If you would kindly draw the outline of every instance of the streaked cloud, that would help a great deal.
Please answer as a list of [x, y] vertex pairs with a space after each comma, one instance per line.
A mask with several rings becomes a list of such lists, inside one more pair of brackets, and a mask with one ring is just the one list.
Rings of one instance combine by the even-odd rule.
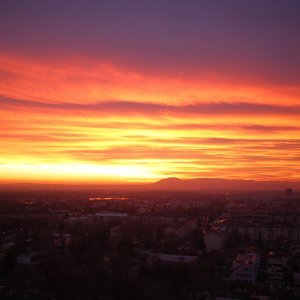
[[0, 3], [0, 33], [2, 40], [0, 47], [0, 181], [69, 181], [73, 182], [152, 181], [166, 176], [243, 178], [265, 180], [269, 179], [300, 180], [300, 91], [299, 20], [300, 4], [291, 0], [261, 1], [218, 3], [211, 1], [133, 1], [131, 7], [123, 0], [116, 5], [111, 1], [92, 1], [88, 4], [80, 0], [70, 4], [64, 1], [5, 1]]

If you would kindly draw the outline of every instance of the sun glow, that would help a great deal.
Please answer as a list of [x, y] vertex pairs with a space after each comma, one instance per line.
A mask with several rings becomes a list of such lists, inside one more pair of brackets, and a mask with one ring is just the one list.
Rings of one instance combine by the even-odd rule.
[[25, 178], [33, 182], [49, 182], [54, 183], [67, 182], [71, 183], [82, 182], [91, 183], [112, 182], [110, 183], [119, 182], [146, 181], [160, 177], [148, 168], [137, 165], [116, 165], [112, 164], [108, 165], [85, 164], [71, 163], [62, 164], [13, 164], [1, 165], [1, 170], [9, 182], [19, 182]]

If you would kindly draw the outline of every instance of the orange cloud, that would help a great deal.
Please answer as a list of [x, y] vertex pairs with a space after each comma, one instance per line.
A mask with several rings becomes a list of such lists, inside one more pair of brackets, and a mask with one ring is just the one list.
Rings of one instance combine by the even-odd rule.
[[142, 180], [150, 181], [167, 176], [194, 177], [210, 177], [299, 180], [300, 160], [300, 107], [298, 103], [298, 87], [290, 87], [254, 85], [220, 79], [222, 74], [207, 77], [151, 76], [137, 70], [125, 69], [107, 62], [101, 62], [85, 58], [51, 61], [34, 61], [1, 54], [0, 59], [0, 135], [1, 141], [0, 158], [1, 170], [0, 181], [102, 182]]
[[148, 75], [132, 69], [123, 69], [114, 65], [110, 62], [95, 60], [89, 58], [77, 57], [47, 61], [38, 61], [0, 54], [1, 75], [0, 86], [1, 94], [8, 97], [20, 99], [27, 99], [52, 103], [95, 103], [100, 101], [121, 100], [139, 102], [164, 103], [180, 105], [207, 102], [241, 102], [287, 104], [296, 104], [299, 98], [300, 90], [298, 86], [266, 86], [255, 84], [246, 86], [244, 80], [234, 79], [228, 79], [225, 74], [214, 74], [206, 73], [192, 77], [185, 77], [184, 75], [166, 76]]

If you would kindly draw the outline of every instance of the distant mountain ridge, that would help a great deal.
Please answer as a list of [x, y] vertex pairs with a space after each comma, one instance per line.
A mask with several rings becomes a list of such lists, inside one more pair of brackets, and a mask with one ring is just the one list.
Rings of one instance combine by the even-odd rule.
[[282, 190], [287, 188], [291, 188], [296, 190], [300, 190], [300, 182], [280, 181], [266, 181], [244, 180], [232, 179], [210, 178], [181, 179], [174, 177], [169, 177], [171, 178], [166, 178], [149, 185], [151, 189], [158, 190], [170, 190], [174, 191], [185, 190], [244, 190], [242, 191], [251, 190], [267, 190], [265, 191], [274, 190]]
[[119, 191], [125, 190], [146, 191], [273, 191], [284, 190], [288, 188], [292, 188], [296, 191], [300, 191], [300, 181], [296, 182], [288, 181], [264, 181], [246, 180], [232, 179], [210, 178], [181, 179], [174, 177], [169, 177], [153, 183], [111, 184], [46, 184], [28, 183], [6, 184], [0, 184], [0, 190], [71, 190], [75, 191], [84, 190], [82, 191], [93, 190]]

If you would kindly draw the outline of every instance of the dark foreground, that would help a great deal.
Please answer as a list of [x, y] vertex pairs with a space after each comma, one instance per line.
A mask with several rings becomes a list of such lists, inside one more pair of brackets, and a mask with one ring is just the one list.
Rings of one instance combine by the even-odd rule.
[[103, 299], [107, 300], [128, 299], [294, 299], [300, 298], [300, 195], [289, 190], [283, 192], [235, 193], [173, 192], [109, 191], [0, 191], [0, 299]]

